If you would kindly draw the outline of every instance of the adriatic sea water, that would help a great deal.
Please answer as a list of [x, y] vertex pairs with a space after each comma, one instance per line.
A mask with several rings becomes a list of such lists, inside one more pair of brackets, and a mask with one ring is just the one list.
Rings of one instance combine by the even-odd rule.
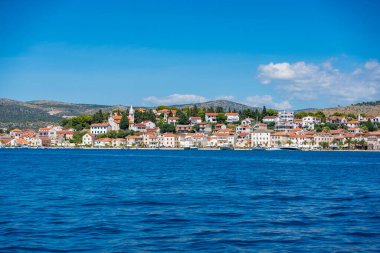
[[288, 151], [175, 151], [153, 150], [61, 150], [1, 149], [0, 154], [0, 252], [174, 252], [178, 251], [203, 252], [380, 252], [380, 153], [370, 152], [310, 152]]

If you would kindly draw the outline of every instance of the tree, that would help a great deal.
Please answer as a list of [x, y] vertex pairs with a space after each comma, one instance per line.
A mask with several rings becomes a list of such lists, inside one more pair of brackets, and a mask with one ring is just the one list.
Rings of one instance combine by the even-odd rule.
[[81, 115], [83, 116], [79, 116], [68, 119], [65, 119], [60, 122], [60, 125], [64, 127], [65, 128], [73, 128], [77, 131], [80, 131], [84, 129], [88, 129], [91, 123], [92, 123], [93, 117], [89, 115]]
[[266, 114], [266, 116], [277, 116], [278, 115], [278, 111], [273, 109], [267, 109]]
[[268, 116], [267, 115], [267, 111], [265, 106], [263, 106], [262, 111], [262, 117]]
[[320, 145], [322, 149], [327, 149], [329, 146], [328, 142], [320, 142], [319, 145]]
[[92, 123], [102, 123], [104, 119], [104, 118], [102, 110], [100, 110], [94, 114], [92, 119]]
[[82, 132], [74, 132], [73, 137], [74, 138], [70, 141], [76, 144], [78, 144], [82, 143], [82, 137], [88, 132], [84, 131]]
[[225, 123], [225, 122], [227, 118], [227, 116], [223, 113], [218, 113], [216, 117], [217, 122], [220, 123]]
[[189, 121], [188, 118], [185, 113], [183, 113], [180, 109], [178, 112], [177, 110], [176, 116], [179, 118], [178, 123], [178, 124], [182, 124], [183, 125], [188, 124]]
[[120, 123], [120, 129], [121, 129], [125, 130], [129, 128], [129, 119], [127, 115], [125, 114], [127, 113], [123, 113], [122, 116]]
[[199, 132], [200, 128], [200, 126], [198, 125], [194, 125], [192, 128], [193, 131], [194, 129], [194, 132]]
[[223, 113], [224, 112], [223, 107], [219, 106], [216, 108], [216, 113]]
[[194, 105], [193, 107], [191, 116], [198, 116], [199, 112], [199, 107], [198, 109], [197, 105]]
[[175, 133], [175, 126], [171, 124], [169, 124], [165, 123], [161, 125], [160, 128], [160, 132], [163, 133], [172, 132], [170, 133]]
[[156, 117], [152, 110], [148, 110], [143, 112], [141, 111], [136, 111], [134, 117], [136, 123], [140, 123], [146, 120], [147, 120], [151, 121], [155, 123], [156, 119]]

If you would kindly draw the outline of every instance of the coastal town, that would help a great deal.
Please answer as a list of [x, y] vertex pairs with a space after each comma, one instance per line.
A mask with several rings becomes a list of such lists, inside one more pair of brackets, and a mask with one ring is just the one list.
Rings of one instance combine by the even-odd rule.
[[270, 109], [235, 111], [231, 110], [225, 111], [221, 108], [199, 108], [195, 106], [186, 108], [178, 108], [162, 106], [153, 109], [141, 108], [134, 109], [132, 105], [127, 111], [116, 110], [105, 114], [101, 110], [93, 115], [87, 115], [72, 117], [67, 117], [58, 124], [36, 129], [1, 129], [0, 138], [0, 147], [5, 148], [25, 147], [34, 148], [78, 148], [173, 149], [229, 149], [242, 150], [259, 149], [266, 150], [289, 149], [312, 150], [380, 150], [380, 115], [369, 116], [365, 115], [345, 115], [336, 113], [327, 117], [321, 112], [310, 113], [306, 112], [278, 111]]

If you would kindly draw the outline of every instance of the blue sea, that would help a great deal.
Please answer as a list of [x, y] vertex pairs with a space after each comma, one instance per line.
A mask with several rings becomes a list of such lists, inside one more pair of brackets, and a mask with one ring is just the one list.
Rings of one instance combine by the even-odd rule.
[[380, 153], [368, 152], [311, 152], [289, 151], [175, 151], [153, 150], [61, 150], [1, 149], [0, 154], [0, 252], [175, 252], [179, 251], [204, 252], [380, 252]]

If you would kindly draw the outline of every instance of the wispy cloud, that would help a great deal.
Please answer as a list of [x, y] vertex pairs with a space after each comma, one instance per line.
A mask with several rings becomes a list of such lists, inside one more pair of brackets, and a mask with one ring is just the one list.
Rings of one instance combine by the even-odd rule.
[[151, 97], [144, 98], [144, 101], [152, 104], [159, 105], [171, 105], [180, 104], [195, 103], [199, 103], [209, 101], [205, 97], [197, 95], [191, 94], [173, 94], [166, 97], [159, 98], [154, 96], [149, 96]]
[[380, 65], [377, 60], [372, 60], [365, 63], [358, 68], [350, 72], [344, 72], [334, 67], [330, 61], [325, 62], [321, 64], [317, 64], [301, 62], [291, 63], [286, 62], [280, 63], [271, 63], [258, 66], [258, 76], [262, 84], [268, 85], [273, 83], [277, 89], [280, 89], [287, 93], [292, 99], [303, 100], [313, 100], [321, 97], [336, 101], [353, 102], [361, 100], [367, 100], [372, 99], [377, 95], [380, 88]]
[[256, 95], [254, 96], [250, 96], [246, 98], [245, 103], [252, 106], [257, 107], [265, 106], [276, 109], [283, 110], [289, 109], [293, 107], [292, 106], [288, 100], [286, 100], [278, 102], [274, 101], [273, 97], [269, 95], [265, 95], [261, 96]]

